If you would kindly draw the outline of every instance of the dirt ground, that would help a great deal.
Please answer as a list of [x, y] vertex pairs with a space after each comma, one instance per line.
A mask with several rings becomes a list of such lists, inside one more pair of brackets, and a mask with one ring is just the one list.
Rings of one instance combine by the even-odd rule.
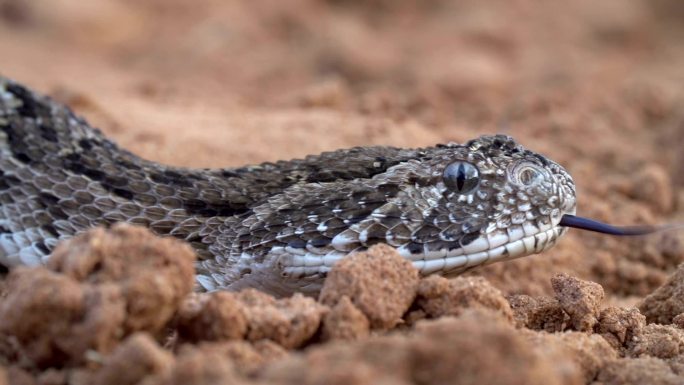
[[[486, 133], [505, 133], [565, 166], [578, 185], [578, 214], [617, 224], [684, 222], [684, 3], [676, 0], [595, 1], [465, 0], [286, 0], [243, 1], [121, 0], [0, 0], [0, 73], [66, 103], [124, 147], [144, 157], [171, 164], [198, 167], [223, 167], [298, 157], [327, 150], [358, 145], [423, 146], [452, 141], [461, 142]], [[181, 268], [192, 263], [175, 245], [159, 244], [159, 261], [177, 261], [180, 271], [168, 271], [167, 281], [150, 283], [136, 271], [110, 275], [85, 268], [86, 279], [68, 270], [68, 265], [10, 274], [0, 306], [0, 384], [4, 373], [10, 384], [111, 383], [166, 383], [523, 384], [674, 384], [684, 382], [684, 272], [675, 270], [684, 260], [684, 231], [627, 239], [571, 231], [553, 248], [543, 254], [485, 267], [453, 281], [402, 276], [393, 289], [331, 286], [318, 301], [297, 296], [279, 301], [256, 292], [212, 295], [190, 295], [191, 274]], [[91, 237], [131, 237], [132, 245], [156, 241], [127, 228]], [[26, 317], [37, 313], [55, 316], [30, 323]], [[81, 262], [79, 254], [65, 249], [63, 258]], [[378, 258], [392, 258], [392, 253], [380, 249]]]

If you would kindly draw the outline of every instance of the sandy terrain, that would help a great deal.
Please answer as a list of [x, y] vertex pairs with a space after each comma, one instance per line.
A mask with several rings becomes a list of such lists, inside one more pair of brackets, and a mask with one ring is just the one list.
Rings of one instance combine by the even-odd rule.
[[[219, 167], [289, 158], [354, 145], [420, 146], [469, 139], [481, 134], [503, 132], [564, 165], [578, 185], [579, 214], [618, 224], [684, 222], [684, 6], [677, 0], [537, 2], [530, 1], [294, 0], [282, 1], [78, 0], [0, 0], [0, 73], [64, 102], [125, 147], [144, 157], [180, 166]], [[375, 287], [373, 277], [332, 281], [318, 300], [297, 296], [279, 301], [258, 293], [192, 295], [191, 255], [135, 229], [121, 228], [118, 233], [94, 233], [81, 240], [80, 254], [65, 245], [52, 267], [15, 271], [3, 283], [6, 292], [0, 303], [0, 383], [42, 383], [162, 384], [173, 383], [370, 383], [429, 384], [448, 383], [593, 384], [682, 383], [684, 379], [684, 271], [684, 234], [680, 231], [633, 239], [614, 238], [572, 231], [546, 253], [484, 268], [452, 281], [435, 278], [418, 279], [386, 250], [374, 250], [375, 258], [388, 258], [388, 275], [403, 278]], [[161, 278], [150, 281], [142, 269], [129, 271], [120, 266], [143, 260]], [[353, 277], [368, 261], [361, 257], [336, 270]], [[130, 249], [109, 248], [91, 239], [117, 240], [118, 236], [130, 242]], [[107, 255], [114, 261], [108, 269], [92, 259]], [[153, 258], [136, 246], [155, 244]], [[103, 248], [88, 253], [87, 245]]]

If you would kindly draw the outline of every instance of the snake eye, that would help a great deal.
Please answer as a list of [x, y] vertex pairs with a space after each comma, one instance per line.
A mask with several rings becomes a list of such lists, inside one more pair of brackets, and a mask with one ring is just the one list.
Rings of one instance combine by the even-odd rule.
[[522, 168], [518, 170], [518, 176], [517, 174], [518, 181], [522, 184], [526, 186], [530, 186], [534, 184], [539, 183], [545, 176], [538, 170], [532, 167], [528, 166]]
[[468, 193], [478, 186], [480, 178], [479, 177], [479, 170], [473, 164], [462, 161], [457, 161], [448, 165], [443, 172], [443, 179], [446, 186], [451, 190], [461, 194]]

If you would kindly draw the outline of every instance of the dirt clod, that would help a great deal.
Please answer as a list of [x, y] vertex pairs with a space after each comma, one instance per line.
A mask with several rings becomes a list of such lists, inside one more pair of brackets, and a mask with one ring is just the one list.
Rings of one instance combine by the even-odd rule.
[[105, 359], [102, 367], [87, 381], [99, 385], [131, 385], [144, 383], [157, 376], [166, 375], [173, 363], [173, 358], [170, 352], [164, 351], [148, 334], [136, 333], [126, 339]]
[[418, 283], [418, 272], [408, 260], [400, 256], [394, 249], [384, 245], [377, 245], [364, 252], [354, 254], [336, 263], [326, 280], [319, 297], [320, 302], [329, 306], [335, 306], [345, 295], [369, 320], [372, 328], [387, 329], [392, 327], [401, 322], [401, 317], [408, 309], [415, 297]]
[[485, 279], [481, 277], [459, 277], [449, 280], [445, 278], [433, 275], [421, 280], [418, 286], [416, 301], [416, 305], [430, 317], [435, 318], [448, 315], [459, 315], [466, 309], [472, 308], [492, 310], [500, 313], [508, 320], [513, 321], [513, 311], [501, 292], [495, 288]]
[[671, 323], [681, 329], [684, 329], [684, 313], [680, 313], [680, 314], [674, 317]]
[[346, 346], [335, 345], [310, 349], [304, 355], [285, 359], [268, 368], [258, 377], [262, 380], [284, 384], [313, 384], [323, 382], [334, 384], [353, 383], [357, 384], [386, 383], [408, 384], [417, 381], [424, 384], [450, 383], [455, 384], [579, 384], [580, 371], [566, 356], [548, 357], [536, 351], [533, 345], [517, 334], [512, 326], [499, 313], [466, 311], [460, 318], [445, 317], [435, 321], [424, 321], [419, 323], [415, 333], [405, 337], [398, 335], [382, 336], [347, 344]]
[[79, 282], [98, 285], [116, 284], [124, 300], [127, 312], [124, 328], [126, 333], [145, 330], [156, 333], [166, 324], [178, 307], [183, 297], [192, 291], [194, 283], [194, 253], [188, 245], [172, 238], [160, 238], [155, 236], [146, 228], [124, 224], [117, 224], [108, 229], [96, 228], [59, 245], [52, 254], [47, 267]]
[[681, 378], [673, 372], [666, 362], [652, 357], [632, 358], [614, 360], [606, 364], [599, 373], [597, 379], [601, 384], [610, 385], [643, 384], [664, 385], [674, 385], [681, 384]]
[[[619, 354], [600, 336], [579, 332], [571, 331], [563, 333], [526, 333], [524, 334], [529, 340], [533, 341], [535, 346], [546, 356], [551, 357], [557, 356], [569, 358], [574, 365], [571, 370], [578, 370], [585, 381], [589, 381], [595, 378], [597, 374], [607, 361], [617, 358]], [[562, 360], [559, 365], [563, 364]]]
[[192, 295], [187, 297], [180, 307], [177, 322], [177, 327], [179, 338], [184, 341], [214, 341], [242, 339], [247, 332], [248, 325], [244, 306], [236, 297], [234, 293], [220, 291], [211, 293]]
[[278, 299], [253, 289], [249, 289], [239, 292], [236, 297], [243, 305], [248, 326], [246, 338], [251, 341], [257, 341], [263, 339], [269, 339], [287, 348], [296, 348], [308, 341], [318, 329], [323, 316], [327, 309], [311, 298], [298, 294], [288, 298]]
[[8, 295], [0, 304], [0, 333], [11, 335], [18, 340], [19, 355], [27, 357], [33, 364], [42, 367], [57, 365], [74, 365], [83, 363], [83, 354], [89, 350], [104, 352], [111, 350], [115, 345], [123, 331], [123, 322], [125, 318], [125, 302], [115, 287], [97, 287], [81, 284], [63, 275], [40, 268], [18, 268], [12, 271], [8, 280]]
[[552, 278], [551, 283], [557, 299], [563, 309], [570, 317], [570, 323], [575, 330], [582, 331], [592, 331], [594, 326], [598, 321], [600, 304], [604, 297], [604, 292], [602, 287], [598, 284], [593, 282], [583, 281], [565, 274], [558, 274]]
[[364, 314], [354, 306], [350, 299], [345, 296], [340, 299], [334, 307], [326, 314], [323, 324], [323, 338], [326, 340], [355, 340], [368, 336], [370, 329], [370, 323]]
[[540, 297], [534, 298], [529, 295], [509, 295], [508, 300], [517, 324], [535, 330], [542, 330], [548, 332], [556, 332], [564, 330], [569, 318], [556, 299], [548, 297]]
[[0, 304], [0, 332], [15, 336], [20, 342], [19, 351], [38, 366], [75, 365], [84, 362], [84, 353], [89, 350], [104, 353], [110, 351], [121, 338], [140, 329], [156, 335], [170, 320], [182, 300], [192, 289], [194, 254], [188, 246], [174, 239], [156, 237], [144, 228], [121, 224], [110, 229], [96, 228], [61, 244], [52, 255], [48, 268], [18, 268], [11, 272], [7, 288], [7, 296]]
[[182, 385], [189, 384], [202, 385], [225, 384], [242, 384], [246, 382], [236, 375], [235, 369], [229, 358], [225, 355], [220, 350], [211, 348], [207, 349], [188, 347], [179, 352], [174, 363], [169, 373], [161, 378], [160, 385]]
[[684, 312], [684, 263], [677, 268], [675, 273], [661, 286], [639, 303], [638, 308], [646, 317], [647, 322], [652, 323], [669, 324], [673, 322], [674, 317]]
[[627, 344], [629, 344], [641, 337], [642, 331], [646, 324], [644, 316], [635, 308], [627, 308], [607, 307], [601, 311], [599, 318], [599, 324], [597, 329], [597, 333], [601, 334], [615, 349], [621, 349]]
[[629, 354], [634, 357], [651, 356], [661, 358], [672, 358], [684, 352], [684, 331], [675, 327], [668, 325], [649, 324], [644, 327], [642, 333], [638, 337], [629, 342]]
[[246, 376], [253, 376], [267, 364], [286, 356], [288, 352], [283, 347], [272, 341], [268, 340], [262, 340], [252, 343], [244, 341], [234, 341], [204, 344], [200, 345], [200, 349], [218, 352], [222, 356], [227, 357], [233, 364], [235, 370], [239, 373]]

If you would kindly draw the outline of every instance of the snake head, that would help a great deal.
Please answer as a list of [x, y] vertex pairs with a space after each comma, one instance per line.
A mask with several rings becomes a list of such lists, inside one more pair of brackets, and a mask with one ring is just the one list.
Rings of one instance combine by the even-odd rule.
[[[482, 136], [462, 145], [456, 144], [441, 145], [425, 150], [422, 157], [397, 165], [386, 175], [392, 175], [393, 180], [404, 179], [404, 183], [400, 193], [374, 212], [375, 223], [359, 224], [357, 231], [361, 240], [367, 239], [368, 230], [380, 223], [388, 227], [385, 241], [393, 246], [425, 274], [438, 272], [444, 274], [457, 273], [479, 265], [540, 252], [552, 246], [566, 228], [558, 225], [565, 214], [574, 214], [576, 209], [575, 185], [571, 177], [561, 166], [541, 155], [526, 149], [506, 135]], [[398, 217], [404, 220], [392, 226], [393, 219]]]

